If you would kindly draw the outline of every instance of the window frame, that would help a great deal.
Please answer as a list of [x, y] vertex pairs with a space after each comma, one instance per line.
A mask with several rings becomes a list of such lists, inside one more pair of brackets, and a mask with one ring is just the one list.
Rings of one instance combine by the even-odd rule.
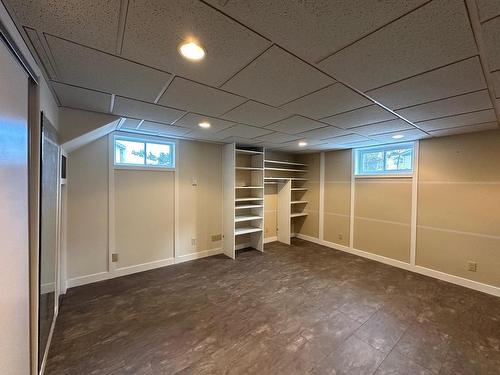
[[[410, 142], [406, 142], [394, 143], [353, 149], [354, 154], [353, 173], [355, 178], [404, 178], [413, 177], [415, 172], [416, 146], [416, 142]], [[386, 152], [396, 149], [405, 148], [412, 148], [412, 153], [411, 170], [407, 170], [399, 171], [401, 170], [391, 171], [385, 170]], [[359, 164], [362, 153], [367, 152], [375, 152], [380, 151], [384, 152], [384, 172], [378, 172], [368, 173], [359, 171]]]
[[[176, 139], [160, 139], [156, 137], [144, 135], [132, 135], [120, 133], [115, 133], [112, 138], [110, 154], [111, 158], [111, 163], [114, 169], [144, 170], [161, 171], [175, 171], [177, 164], [177, 153], [178, 143]], [[143, 143], [145, 152], [147, 149], [147, 143], [163, 145], [170, 145], [173, 149], [173, 166], [167, 166], [146, 164], [146, 157], [144, 157], [144, 164], [122, 164], [116, 162], [116, 140], [122, 140], [126, 141]]]

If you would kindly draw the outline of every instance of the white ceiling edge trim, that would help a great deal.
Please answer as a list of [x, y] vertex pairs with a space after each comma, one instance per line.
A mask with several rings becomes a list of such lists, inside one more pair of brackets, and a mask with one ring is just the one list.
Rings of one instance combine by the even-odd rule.
[[117, 119], [105, 125], [86, 133], [71, 140], [62, 144], [61, 147], [66, 153], [70, 153], [90, 143], [111, 133], [116, 130], [118, 126], [122, 119]]

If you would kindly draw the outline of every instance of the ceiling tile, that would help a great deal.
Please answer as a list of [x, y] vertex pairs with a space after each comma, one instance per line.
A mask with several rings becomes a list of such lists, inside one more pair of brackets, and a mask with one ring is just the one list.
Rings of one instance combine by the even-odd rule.
[[348, 143], [343, 144], [343, 147], [350, 148], [356, 148], [369, 147], [382, 144], [381, 143], [381, 141], [377, 140], [370, 140], [361, 141]]
[[309, 119], [301, 116], [296, 115], [291, 117], [274, 123], [266, 127], [266, 129], [270, 129], [278, 131], [285, 133], [292, 134], [300, 133], [306, 131], [315, 129], [326, 126], [326, 124]]
[[375, 99], [382, 104], [393, 109], [398, 109], [431, 101], [479, 90], [486, 88], [486, 84], [478, 58], [475, 57], [423, 74], [368, 92], [368, 95]]
[[458, 127], [451, 128], [433, 131], [429, 132], [434, 136], [445, 136], [475, 132], [481, 131], [492, 130], [498, 130], [499, 128], [497, 122], [488, 122], [474, 125]]
[[447, 117], [431, 120], [416, 123], [419, 127], [427, 131], [431, 131], [444, 129], [456, 127], [465, 126], [488, 122], [495, 122], [496, 118], [495, 113], [493, 109], [488, 109], [490, 110], [485, 110]]
[[293, 101], [282, 106], [288, 112], [300, 114], [313, 118], [318, 119], [357, 108], [372, 104], [372, 102], [361, 95], [340, 83], [336, 83], [332, 85]]
[[322, 119], [322, 121], [338, 127], [347, 129], [353, 127], [394, 119], [397, 117], [378, 105], [374, 104], [365, 107], [349, 111]]
[[451, 98], [439, 100], [424, 104], [411, 107], [396, 111], [398, 114], [411, 121], [420, 121], [463, 113], [492, 108], [492, 104], [490, 98], [488, 90], [482, 90], [480, 91], [457, 96]]
[[345, 46], [422, 4], [425, 0], [389, 1], [343, 0], [287, 1], [267, 1], [207, 0], [212, 4], [218, 7], [223, 11], [279, 44], [290, 49], [300, 56], [314, 62], [323, 57]]
[[113, 114], [147, 120], [169, 124], [180, 118], [185, 112], [175, 109], [153, 104], [117, 96], [115, 99], [113, 110]]
[[356, 142], [368, 141], [370, 139], [369, 138], [356, 134], [347, 134], [349, 135], [345, 135], [332, 138], [328, 139], [328, 143], [334, 145], [332, 144], [338, 145], [342, 145], [351, 143]]
[[189, 80], [178, 77], [176, 77], [162, 96], [158, 103], [194, 112], [202, 113], [208, 115], [217, 116], [222, 114], [247, 100], [245, 98], [214, 88]]
[[186, 137], [191, 139], [203, 141], [222, 142], [225, 137], [223, 136], [225, 135], [218, 135], [217, 132], [207, 132], [203, 130], [194, 130], [187, 134], [186, 133]]
[[156, 132], [160, 135], [166, 135], [177, 136], [184, 135], [190, 131], [190, 129], [183, 128], [178, 126], [172, 126], [150, 121], [144, 121], [140, 126], [138, 130], [144, 130], [150, 132]]
[[50, 79], [57, 80], [57, 74], [50, 59], [39, 35], [36, 30], [28, 27], [23, 27], [28, 37], [32, 47], [34, 55], [38, 57], [39, 63], [44, 68]]
[[137, 127], [141, 124], [142, 120], [126, 118], [124, 122], [121, 125], [120, 129], [137, 129]]
[[414, 129], [414, 127], [408, 123], [400, 119], [391, 120], [372, 124], [371, 124], [353, 128], [348, 129], [352, 132], [355, 132], [363, 135], [370, 136], [376, 134], [387, 133], [393, 131], [397, 131], [409, 129]]
[[115, 52], [121, 0], [95, 0], [91, 1], [71, 0], [58, 1], [50, 0], [7, 0], [22, 25], [26, 25], [44, 32], [56, 35], [112, 53]]
[[253, 146], [257, 145], [260, 146], [262, 145], [262, 141], [255, 139], [250, 139], [238, 137], [229, 137], [224, 139], [223, 140], [224, 143], [235, 143], [242, 146]]
[[[214, 86], [218, 86], [234, 74], [269, 46], [270, 42], [248, 29], [201, 2], [196, 0], [169, 1], [146, 0], [129, 2], [128, 12], [123, 44], [122, 55], [133, 60]], [[192, 39], [194, 35], [207, 52], [204, 60], [194, 63], [181, 57], [178, 51], [178, 46], [182, 41]]]
[[282, 151], [286, 150], [291, 152], [296, 151], [304, 151], [311, 150], [313, 147], [321, 145], [326, 143], [325, 141], [315, 140], [307, 140], [303, 139], [307, 142], [307, 144], [304, 148], [304, 146], [299, 146], [298, 142], [297, 141], [287, 142], [282, 144], [275, 148]]
[[270, 134], [258, 137], [257, 140], [261, 140], [261, 141], [274, 144], [278, 144], [291, 141], [296, 140], [300, 138], [298, 135], [291, 135], [283, 133], [277, 132], [275, 132]]
[[[197, 130], [204, 134], [209, 133], [215, 133], [233, 126], [237, 124], [232, 122], [208, 116], [199, 115], [199, 114], [188, 113], [179, 120], [175, 122], [175, 126], [176, 125]], [[210, 123], [211, 127], [207, 129], [203, 129], [199, 127], [199, 123], [206, 121]]]
[[[382, 143], [399, 143], [407, 141], [411, 141], [419, 139], [428, 138], [428, 134], [418, 129], [411, 129], [407, 130], [378, 135], [371, 136], [372, 138]], [[403, 135], [403, 138], [395, 139], [391, 138], [395, 135]]]
[[322, 68], [338, 79], [347, 82], [359, 89], [365, 91], [403, 79], [443, 65], [475, 55], [478, 52], [469, 22], [466, 8], [463, 1], [435, 0], [428, 4], [401, 18], [347, 47], [318, 64]]
[[350, 133], [345, 130], [341, 129], [331, 126], [326, 126], [326, 127], [313, 130], [301, 133], [296, 135], [309, 140], [321, 140], [347, 134]]
[[56, 64], [58, 76], [62, 82], [141, 100], [153, 102], [170, 79], [172, 75], [137, 64], [108, 54], [51, 36], [46, 37]]
[[51, 82], [51, 83], [62, 106], [98, 112], [110, 113], [109, 112], [111, 101], [111, 95], [92, 90], [84, 89], [77, 87], [63, 84], [56, 82]]
[[222, 87], [227, 90], [274, 106], [278, 106], [326, 86], [334, 82], [330, 77], [276, 46], [273, 46], [225, 83]]
[[266, 129], [239, 124], [233, 127], [223, 130], [217, 133], [218, 136], [226, 138], [228, 137], [251, 138], [255, 138], [263, 135], [272, 133], [272, 131]]
[[497, 17], [483, 24], [482, 25], [483, 37], [486, 53], [486, 55], [490, 70], [496, 70], [500, 69], [500, 47], [499, 49], [500, 41], [500, 17]]
[[250, 100], [224, 114], [222, 117], [229, 120], [256, 126], [264, 126], [288, 117], [288, 113], [280, 109]]

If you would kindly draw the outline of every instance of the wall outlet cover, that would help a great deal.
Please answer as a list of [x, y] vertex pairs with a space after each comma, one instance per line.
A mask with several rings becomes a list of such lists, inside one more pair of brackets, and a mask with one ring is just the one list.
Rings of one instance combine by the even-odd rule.
[[211, 238], [212, 241], [221, 241], [222, 239], [222, 234], [214, 234], [216, 235], [212, 235]]

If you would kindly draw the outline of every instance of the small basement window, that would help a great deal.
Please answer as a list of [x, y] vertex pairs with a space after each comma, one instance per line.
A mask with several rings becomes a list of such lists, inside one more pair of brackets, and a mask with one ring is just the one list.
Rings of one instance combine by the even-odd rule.
[[414, 142], [410, 143], [404, 143], [364, 148], [355, 150], [355, 176], [375, 176], [388, 175], [386, 176], [411, 175], [413, 172], [414, 148]]
[[175, 142], [169, 141], [153, 141], [130, 137], [115, 136], [114, 141], [114, 165], [120, 167], [158, 168], [171, 169], [175, 168]]

